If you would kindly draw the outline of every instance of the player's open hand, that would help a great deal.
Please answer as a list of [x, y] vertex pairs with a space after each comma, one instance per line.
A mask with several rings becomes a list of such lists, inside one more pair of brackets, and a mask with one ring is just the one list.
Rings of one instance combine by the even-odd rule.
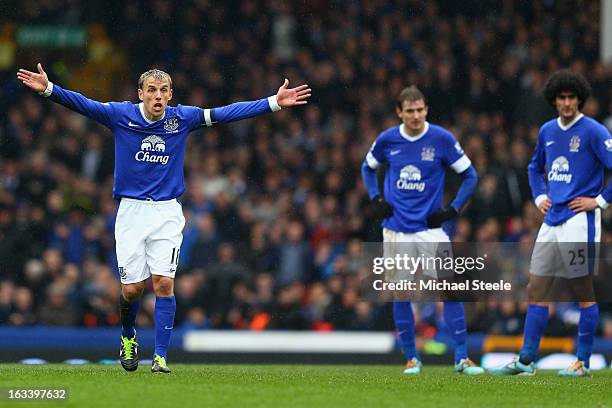
[[282, 107], [288, 107], [298, 105], [303, 105], [307, 103], [307, 99], [311, 96], [311, 90], [306, 84], [299, 86], [295, 88], [288, 88], [289, 80], [285, 79], [284, 83], [279, 89], [276, 95], [277, 103]]
[[598, 207], [598, 205], [595, 199], [591, 197], [577, 197], [569, 203], [568, 207], [575, 212], [587, 211], [591, 211]]
[[539, 211], [545, 216], [552, 206], [552, 203], [550, 199], [548, 198], [547, 198], [543, 200], [538, 207]]
[[17, 78], [25, 85], [34, 91], [39, 92], [44, 92], [48, 85], [48, 78], [46, 73], [43, 69], [41, 64], [38, 62], [37, 67], [38, 73], [32, 72], [24, 69], [20, 69], [17, 73]]

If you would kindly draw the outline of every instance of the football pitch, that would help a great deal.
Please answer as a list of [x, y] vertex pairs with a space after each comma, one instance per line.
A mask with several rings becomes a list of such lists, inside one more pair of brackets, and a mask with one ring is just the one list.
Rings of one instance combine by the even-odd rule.
[[142, 364], [137, 372], [125, 373], [120, 366], [95, 365], [73, 366], [56, 364], [40, 366], [0, 364], [0, 386], [6, 396], [6, 388], [68, 388], [68, 400], [60, 403], [41, 401], [31, 403], [0, 401], [0, 407], [120, 407], [125, 408], [150, 407], [285, 407], [289, 408], [308, 407], [493, 407], [612, 407], [612, 370], [597, 371], [592, 378], [557, 378], [554, 372], [540, 372], [534, 377], [493, 377], [489, 375], [474, 377], [455, 375], [450, 366], [426, 366], [421, 376], [406, 376], [401, 374], [401, 366], [339, 365], [231, 365], [171, 364], [172, 375], [151, 374], [148, 366]]

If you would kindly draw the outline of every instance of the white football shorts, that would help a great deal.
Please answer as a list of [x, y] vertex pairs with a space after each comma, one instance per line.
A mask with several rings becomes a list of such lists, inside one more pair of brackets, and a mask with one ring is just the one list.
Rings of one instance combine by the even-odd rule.
[[580, 212], [562, 224], [555, 226], [550, 226], [544, 223], [542, 224], [538, 234], [531, 259], [530, 272], [534, 275], [548, 277], [560, 277], [570, 279], [594, 274], [597, 268], [597, 258], [601, 236], [601, 210], [598, 208], [588, 212]]
[[[452, 271], [447, 271], [443, 269], [438, 269], [435, 259], [453, 258], [452, 246], [449, 238], [442, 228], [430, 229], [413, 233], [407, 233], [397, 232], [383, 227], [383, 254], [385, 258], [408, 255], [407, 256], [413, 258], [423, 258], [421, 272], [430, 278], [439, 278], [448, 277], [449, 273], [452, 275]], [[414, 279], [414, 271], [399, 270], [391, 271], [385, 276], [390, 281], [394, 281], [406, 279], [409, 280]]]
[[176, 199], [165, 201], [148, 201], [126, 198], [122, 198], [118, 209], [115, 227], [116, 251], [120, 276], [122, 284], [129, 284], [144, 281], [152, 275], [159, 275], [174, 278], [177, 269], [183, 230], [185, 221], [181, 205]]

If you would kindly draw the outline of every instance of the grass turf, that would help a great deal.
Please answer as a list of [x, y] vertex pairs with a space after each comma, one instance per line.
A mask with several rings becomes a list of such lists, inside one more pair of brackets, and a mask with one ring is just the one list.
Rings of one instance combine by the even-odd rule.
[[100, 365], [71, 366], [56, 364], [40, 366], [0, 364], [0, 387], [61, 387], [69, 389], [69, 400], [63, 403], [43, 402], [26, 403], [0, 401], [0, 406], [24, 407], [120, 407], [125, 408], [156, 407], [286, 407], [290, 408], [307, 407], [482, 407], [612, 407], [612, 370], [597, 371], [592, 378], [559, 378], [552, 372], [540, 372], [534, 377], [493, 377], [489, 375], [470, 377], [453, 374], [452, 368], [427, 366], [419, 377], [402, 375], [400, 366], [245, 365], [186, 365], [172, 364], [173, 374], [151, 374], [148, 366], [141, 365], [137, 372], [125, 373], [119, 365], [110, 366]]

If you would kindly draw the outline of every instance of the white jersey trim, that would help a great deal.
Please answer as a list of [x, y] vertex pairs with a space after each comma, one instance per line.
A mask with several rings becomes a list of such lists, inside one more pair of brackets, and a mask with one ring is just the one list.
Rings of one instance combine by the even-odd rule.
[[274, 112], [281, 110], [281, 106], [278, 103], [276, 95], [274, 95], [267, 98], [271, 110]]
[[204, 119], [206, 126], [211, 127], [213, 124], [211, 116], [211, 110], [209, 109], [204, 109]]
[[557, 123], [560, 128], [564, 131], [566, 131], [569, 129], [581, 119], [584, 115], [585, 114], [581, 113], [573, 120], [567, 125], [563, 125], [559, 116], [557, 119]]
[[380, 164], [370, 151], [370, 152], [367, 153], [366, 157], [366, 161], [369, 167], [374, 170], [378, 168]]
[[609, 206], [609, 203], [605, 200], [601, 194], [595, 198], [595, 199], [597, 203], [600, 208], [605, 209]]
[[456, 161], [449, 166], [458, 174], [462, 173], [466, 170], [471, 166], [471, 161], [465, 154], [462, 156]]
[[39, 95], [41, 95], [45, 97], [49, 97], [52, 93], [53, 89], [53, 83], [50, 81], [48, 81], [48, 84], [46, 88], [43, 92], [39, 92]]
[[422, 132], [417, 135], [413, 136], [409, 135], [405, 129], [405, 125], [403, 124], [400, 125], [399, 128], [400, 135], [405, 139], [411, 142], [414, 142], [420, 139], [428, 132], [429, 128], [429, 122], [425, 121], [424, 128]]
[[534, 201], [536, 206], [536, 207], [540, 208], [539, 207], [543, 201], [544, 201], [549, 198], [548, 197], [547, 194], [542, 194], [537, 197], [536, 197]]

